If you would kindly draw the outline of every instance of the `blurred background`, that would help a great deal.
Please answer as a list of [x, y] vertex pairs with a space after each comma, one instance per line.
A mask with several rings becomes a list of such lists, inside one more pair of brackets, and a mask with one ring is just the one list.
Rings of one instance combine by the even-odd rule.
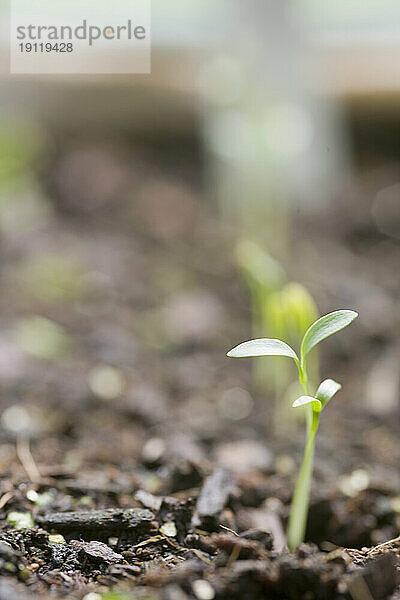
[[[0, 104], [0, 374], [1, 472], [12, 478], [23, 471], [15, 440], [29, 440], [41, 477], [83, 477], [95, 495], [113, 482], [122, 486], [127, 481], [153, 492], [174, 492], [194, 486], [208, 461], [217, 461], [242, 474], [256, 467], [268, 474], [267, 490], [285, 504], [299, 457], [303, 433], [288, 409], [295, 373], [278, 359], [269, 365], [225, 359], [226, 350], [252, 336], [286, 337], [296, 345], [313, 318], [339, 308], [356, 309], [361, 315], [352, 328], [324, 344], [312, 367], [315, 376], [339, 378], [344, 388], [324, 422], [316, 475], [329, 486], [339, 473], [341, 492], [349, 497], [372, 485], [388, 498], [400, 497], [399, 459], [400, 127], [400, 4], [394, 0], [280, 1], [205, 0], [200, 3], [153, 0], [152, 7], [152, 75], [112, 76], [14, 76], [8, 75], [5, 9], [3, 5]], [[382, 541], [397, 531], [400, 502], [387, 519], [360, 530], [362, 543]]]

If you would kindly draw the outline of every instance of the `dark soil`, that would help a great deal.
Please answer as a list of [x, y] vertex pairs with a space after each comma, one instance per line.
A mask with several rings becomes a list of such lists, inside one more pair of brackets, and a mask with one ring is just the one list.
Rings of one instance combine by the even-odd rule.
[[[273, 426], [273, 401], [252, 388], [250, 361], [226, 360], [226, 350], [251, 335], [247, 293], [233, 262], [232, 239], [203, 197], [193, 162], [183, 150], [180, 165], [173, 173], [166, 154], [124, 148], [74, 144], [39, 168], [42, 185], [51, 200], [33, 206], [33, 217], [23, 226], [11, 218], [2, 229], [1, 380], [0, 599], [66, 597], [97, 600], [112, 588], [124, 598], [176, 600], [338, 599], [367, 600], [400, 597], [398, 572], [400, 544], [399, 405], [387, 389], [398, 371], [396, 348], [399, 339], [398, 294], [399, 245], [374, 229], [369, 210], [373, 189], [367, 194], [363, 178], [319, 216], [296, 215], [293, 228], [297, 233], [287, 273], [310, 288], [324, 312], [344, 307], [359, 309], [361, 316], [352, 330], [322, 347], [322, 374], [342, 381], [344, 390], [325, 412], [319, 434], [307, 540], [294, 555], [286, 551], [284, 532], [304, 440], [303, 422], [289, 421], [278, 433]], [[61, 274], [56, 286], [37, 274], [36, 265], [47, 256], [55, 258]], [[60, 326], [59, 337], [48, 342], [50, 349], [40, 359], [36, 344], [46, 336], [39, 315]], [[376, 403], [366, 396], [366, 388], [375, 390]], [[352, 198], [358, 210], [343, 209]]]

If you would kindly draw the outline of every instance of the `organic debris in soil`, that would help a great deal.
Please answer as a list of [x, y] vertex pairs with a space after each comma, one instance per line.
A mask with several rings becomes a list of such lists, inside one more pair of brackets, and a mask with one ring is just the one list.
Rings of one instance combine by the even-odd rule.
[[[198, 600], [280, 599], [297, 600], [315, 599], [322, 600], [383, 600], [393, 593], [398, 583], [399, 547], [398, 540], [360, 551], [338, 548], [329, 552], [321, 552], [314, 544], [303, 544], [295, 554], [274, 551], [272, 533], [255, 528], [237, 533], [221, 523], [226, 505], [235, 486], [231, 473], [217, 470], [205, 482], [196, 505], [193, 498], [157, 497], [142, 491], [136, 494], [136, 498], [153, 507], [154, 512], [139, 508], [47, 513], [35, 519], [44, 529], [34, 528], [19, 530], [8, 528], [2, 532], [0, 546], [0, 568], [3, 575], [22, 581], [37, 593], [45, 586], [61, 593], [77, 593], [92, 582], [99, 586], [129, 588], [146, 586], [153, 598], [167, 599], [194, 598]], [[197, 528], [200, 507], [204, 519], [207, 507], [209, 532]], [[55, 530], [59, 535], [51, 535]]]
[[152, 521], [155, 517], [153, 513], [146, 509], [133, 508], [129, 509], [113, 509], [56, 513], [51, 513], [37, 517], [37, 522], [48, 530], [67, 535], [70, 537], [75, 536], [83, 537], [85, 539], [107, 539], [111, 536], [120, 535], [134, 539], [145, 533], [150, 531]]

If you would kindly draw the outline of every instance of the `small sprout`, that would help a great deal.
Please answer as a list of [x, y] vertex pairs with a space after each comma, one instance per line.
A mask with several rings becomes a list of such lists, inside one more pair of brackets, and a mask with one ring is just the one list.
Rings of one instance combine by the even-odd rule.
[[291, 282], [284, 287], [280, 295], [280, 301], [284, 308], [284, 312], [288, 321], [285, 327], [291, 340], [295, 343], [303, 337], [305, 331], [310, 327], [310, 325], [318, 319], [318, 310], [315, 302], [313, 298], [306, 288], [299, 283]]
[[307, 355], [319, 342], [349, 325], [358, 315], [355, 311], [349, 310], [340, 310], [327, 314], [319, 319], [308, 329], [303, 338], [301, 345], [301, 361], [304, 362]]
[[176, 537], [177, 533], [176, 524], [172, 521], [168, 521], [170, 522], [165, 522], [159, 529], [162, 534], [168, 537]]
[[307, 439], [302, 463], [294, 492], [288, 526], [287, 541], [290, 549], [294, 550], [304, 539], [308, 510], [309, 496], [314, 457], [315, 437], [319, 423], [320, 414], [330, 400], [341, 388], [340, 384], [331, 379], [324, 380], [319, 386], [315, 395], [310, 395], [308, 387], [307, 358], [311, 350], [323, 340], [347, 326], [359, 315], [355, 312], [350, 310], [340, 310], [325, 315], [312, 324], [306, 332], [301, 343], [300, 358], [290, 346], [281, 340], [264, 338], [243, 342], [228, 352], [227, 357], [282, 356], [293, 359], [298, 369], [298, 375], [304, 394], [292, 403], [292, 407], [305, 407], [307, 416]]
[[39, 495], [35, 490], [31, 489], [27, 491], [26, 497], [32, 502], [36, 502], [38, 499]]
[[275, 339], [262, 338], [244, 342], [240, 344], [228, 352], [226, 356], [238, 358], [242, 357], [271, 356], [284, 356], [292, 358], [295, 360], [296, 364], [299, 364], [299, 360], [296, 354], [292, 349], [292, 348], [282, 341]]
[[339, 383], [331, 379], [325, 379], [320, 385], [316, 393], [316, 397], [321, 403], [323, 408], [342, 387]]
[[22, 512], [13, 511], [8, 514], [7, 518], [7, 522], [13, 525], [15, 529], [28, 529], [34, 527], [34, 523], [31, 514]]
[[298, 397], [293, 403], [292, 406], [295, 407], [303, 406], [307, 405], [311, 405], [313, 411], [320, 412], [322, 408], [322, 404], [321, 403], [318, 399], [311, 396], [305, 395]]
[[294, 407], [303, 406], [309, 404], [311, 405], [313, 410], [320, 412], [326, 405], [333, 396], [340, 390], [342, 386], [337, 382], [331, 379], [325, 379], [320, 385], [314, 397], [314, 396], [303, 395], [295, 400], [292, 405]]
[[32, 489], [28, 491], [26, 495], [29, 500], [35, 504], [39, 506], [45, 506], [49, 504], [53, 501], [54, 497], [53, 496], [50, 492], [44, 492], [40, 494], [35, 491], [35, 490]]

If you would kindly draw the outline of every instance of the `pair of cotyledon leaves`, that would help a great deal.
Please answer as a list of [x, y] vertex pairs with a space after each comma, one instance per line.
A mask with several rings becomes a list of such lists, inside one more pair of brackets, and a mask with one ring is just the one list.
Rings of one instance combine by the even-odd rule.
[[[339, 310], [328, 314], [317, 320], [306, 332], [302, 340], [299, 359], [296, 353], [288, 344], [277, 339], [261, 338], [243, 342], [228, 352], [226, 356], [233, 357], [285, 356], [294, 359], [300, 373], [304, 370], [306, 356], [319, 342], [349, 325], [358, 315], [355, 311], [349, 310]], [[315, 397], [306, 395], [300, 397], [292, 405], [296, 407], [311, 404], [314, 411], [319, 412], [341, 387], [338, 383], [330, 379], [326, 379], [321, 384], [316, 392]]]

